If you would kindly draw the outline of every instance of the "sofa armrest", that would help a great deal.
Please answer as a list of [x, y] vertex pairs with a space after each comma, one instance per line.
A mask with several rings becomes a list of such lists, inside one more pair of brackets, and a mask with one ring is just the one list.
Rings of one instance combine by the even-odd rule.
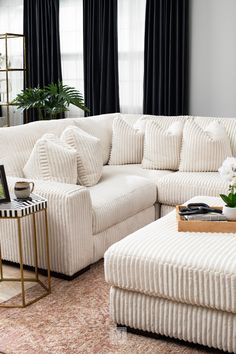
[[[59, 272], [70, 276], [92, 263], [93, 257], [92, 219], [92, 208], [90, 194], [87, 188], [82, 186], [39, 180], [34, 180], [35, 186], [34, 193], [40, 195], [48, 200], [48, 219], [49, 237], [51, 261], [51, 267], [53, 271]], [[11, 177], [7, 178], [10, 191], [13, 192], [14, 184], [20, 178]], [[45, 268], [46, 264], [42, 263], [41, 267]], [[40, 233], [40, 228], [37, 229]], [[25, 180], [21, 178], [19, 180]]]

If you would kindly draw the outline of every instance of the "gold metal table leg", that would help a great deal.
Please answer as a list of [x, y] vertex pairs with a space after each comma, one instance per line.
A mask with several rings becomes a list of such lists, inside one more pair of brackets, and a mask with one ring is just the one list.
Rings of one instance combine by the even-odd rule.
[[46, 249], [47, 264], [48, 272], [48, 290], [50, 294], [51, 292], [51, 283], [50, 266], [50, 262], [49, 245], [48, 228], [47, 211], [47, 209], [44, 209], [45, 221], [45, 233]]
[[19, 218], [17, 219], [18, 229], [18, 238], [19, 248], [20, 266], [20, 272], [21, 278], [20, 276], [21, 281], [22, 295], [22, 306], [25, 307], [25, 297], [24, 280], [24, 275], [23, 262], [23, 258], [22, 241], [22, 236], [21, 223], [21, 219]]
[[[7, 308], [14, 308], [25, 307], [36, 302], [51, 293], [51, 285], [50, 262], [49, 241], [48, 228], [47, 209], [43, 209], [45, 221], [45, 245], [47, 268], [47, 273], [48, 287], [39, 279], [38, 266], [38, 254], [37, 235], [36, 220], [35, 213], [32, 213], [33, 219], [33, 238], [34, 248], [35, 270], [35, 276], [31, 278], [24, 277], [23, 249], [22, 230], [22, 226], [21, 221], [22, 217], [11, 218], [17, 220], [18, 241], [19, 251], [20, 273], [20, 278], [3, 278], [3, 269], [1, 253], [1, 245], [0, 248], [0, 281], [15, 282], [21, 282], [21, 289], [22, 305], [0, 304], [0, 308], [4, 307]], [[26, 303], [25, 288], [25, 282], [34, 282], [39, 284], [45, 291], [43, 294]], [[4, 219], [2, 216], [0, 219]]]
[[34, 250], [35, 266], [35, 275], [37, 282], [39, 278], [38, 273], [38, 256], [37, 241], [36, 226], [35, 213], [33, 213], [33, 234]]

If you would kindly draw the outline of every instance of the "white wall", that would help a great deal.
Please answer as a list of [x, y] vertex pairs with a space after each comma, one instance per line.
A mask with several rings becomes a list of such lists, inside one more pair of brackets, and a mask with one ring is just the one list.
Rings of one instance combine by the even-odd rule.
[[191, 0], [190, 27], [190, 114], [197, 115], [236, 117], [236, 0]]

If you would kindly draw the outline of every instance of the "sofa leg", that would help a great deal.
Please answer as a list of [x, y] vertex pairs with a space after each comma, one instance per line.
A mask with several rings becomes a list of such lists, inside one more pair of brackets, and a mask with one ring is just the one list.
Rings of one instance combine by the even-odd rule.
[[[66, 275], [62, 273], [51, 271], [51, 276], [57, 278], [69, 281], [73, 280], [84, 273], [90, 269], [90, 265], [86, 267], [77, 272], [71, 276], [67, 275]], [[2, 261], [3, 264], [12, 266], [18, 268], [21, 266], [17, 263], [5, 260]], [[47, 270], [39, 268], [38, 267], [38, 272], [42, 275], [48, 276], [47, 275]], [[24, 265], [24, 269], [27, 270], [32, 271], [34, 270], [34, 266]]]
[[141, 335], [146, 337], [158, 339], [162, 338], [164, 336], [159, 335], [159, 334], [146, 331], [145, 331], [138, 329], [132, 328], [128, 326], [120, 324], [116, 324], [118, 330], [122, 328], [124, 329], [129, 333], [137, 335]]
[[152, 338], [158, 340], [167, 341], [170, 343], [178, 343], [179, 346], [184, 346], [189, 348], [198, 349], [204, 352], [205, 353], [220, 354], [224, 353], [223, 351], [205, 346], [204, 345], [187, 342], [183, 340], [173, 338], [158, 334], [138, 329], [132, 328], [128, 326], [120, 324], [116, 324], [118, 330], [126, 331], [127, 333], [131, 333], [131, 334]]

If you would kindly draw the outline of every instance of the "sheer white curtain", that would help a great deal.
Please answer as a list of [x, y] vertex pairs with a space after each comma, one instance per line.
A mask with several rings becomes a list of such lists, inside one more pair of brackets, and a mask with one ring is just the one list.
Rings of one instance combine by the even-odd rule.
[[128, 113], [142, 113], [143, 109], [143, 81], [144, 59], [144, 33], [146, 0], [118, 0], [118, 49], [119, 71], [119, 80], [120, 104], [121, 112]]
[[[68, 85], [74, 87], [84, 94], [84, 86], [83, 63], [83, 0], [60, 0], [60, 39], [61, 49], [62, 71], [63, 82]], [[71, 105], [70, 110], [65, 116], [71, 117], [75, 117], [84, 116], [84, 112], [78, 108]]]

